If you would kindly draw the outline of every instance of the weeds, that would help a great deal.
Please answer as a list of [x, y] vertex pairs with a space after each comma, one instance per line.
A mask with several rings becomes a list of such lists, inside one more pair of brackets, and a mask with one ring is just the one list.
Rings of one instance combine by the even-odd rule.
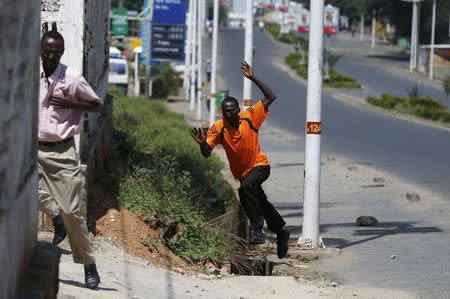
[[[215, 213], [224, 211], [226, 204], [234, 199], [234, 194], [231, 187], [222, 177], [220, 173], [223, 165], [217, 157], [212, 157], [206, 161], [199, 152], [197, 144], [191, 140], [190, 129], [179, 114], [169, 112], [162, 102], [142, 99], [128, 98], [116, 92], [114, 96], [114, 126], [116, 130], [126, 133], [126, 137], [118, 144], [118, 164], [120, 179], [118, 195], [118, 199], [121, 206], [140, 213], [145, 216], [161, 216], [166, 215], [182, 224], [183, 230], [181, 237], [176, 240], [166, 240], [169, 247], [178, 255], [192, 261], [197, 261], [207, 259], [222, 259], [229, 255], [223, 240], [223, 234], [215, 228], [203, 228], [202, 224], [208, 219], [208, 214], [211, 210]], [[204, 199], [208, 197], [218, 198], [213, 207], [209, 205]], [[142, 240], [153, 247], [148, 241]]]

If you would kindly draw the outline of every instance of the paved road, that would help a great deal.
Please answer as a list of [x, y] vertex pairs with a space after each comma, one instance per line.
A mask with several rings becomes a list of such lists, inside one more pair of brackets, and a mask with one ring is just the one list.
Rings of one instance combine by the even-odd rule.
[[382, 93], [388, 93], [400, 96], [407, 96], [412, 87], [416, 85], [418, 86], [423, 96], [428, 96], [445, 104], [446, 100], [446, 96], [438, 81], [431, 82], [426, 75], [415, 72], [404, 71], [409, 69], [409, 56], [401, 53], [399, 49], [395, 47], [387, 45], [377, 45], [373, 50], [370, 46], [370, 41], [365, 41], [361, 42], [358, 37], [353, 37], [349, 34], [344, 33], [330, 38], [331, 52], [343, 55], [336, 65], [336, 70], [344, 73], [358, 79], [365, 89], [364, 91], [365, 95], [378, 96]]
[[[418, 185], [430, 188], [447, 198], [450, 193], [449, 175], [450, 171], [450, 131], [422, 125], [342, 102], [332, 97], [331, 92], [325, 90], [323, 95], [322, 116], [324, 127], [322, 142], [322, 154], [337, 154], [348, 158], [357, 163], [368, 164], [401, 177]], [[293, 78], [280, 67], [284, 56], [291, 51], [291, 47], [274, 43], [264, 32], [254, 31], [254, 41], [256, 49], [254, 64], [257, 75], [271, 86], [278, 97], [277, 102], [271, 108], [270, 124], [290, 132], [302, 139], [304, 130], [307, 89], [306, 85]], [[220, 77], [218, 88], [228, 88], [232, 94], [241, 99], [242, 91], [242, 79], [239, 68], [243, 58], [244, 30], [224, 30], [220, 32], [219, 51], [219, 63], [218, 70]], [[380, 78], [389, 78], [388, 82], [402, 91], [409, 86], [403, 79], [388, 69], [383, 72], [382, 68], [373, 69], [370, 63], [364, 66], [365, 77], [373, 76], [372, 80], [368, 80], [364, 85], [375, 84], [369, 88], [375, 90]], [[253, 97], [259, 97], [260, 93], [254, 86]], [[339, 67], [345, 69], [345, 63], [349, 59], [344, 59]], [[357, 61], [349, 68], [357, 68]], [[340, 41], [342, 48], [346, 41]], [[363, 61], [358, 67], [362, 67]]]
[[[450, 131], [402, 120], [356, 105], [351, 105], [333, 98], [332, 91], [325, 90], [322, 107], [324, 126], [322, 145], [323, 156], [336, 155], [353, 164], [361, 164], [358, 169], [367, 168], [371, 171], [346, 172], [324, 158], [321, 198], [321, 229], [328, 247], [343, 248], [342, 258], [324, 262], [321, 271], [326, 271], [337, 279], [357, 287], [374, 286], [386, 289], [399, 289], [411, 292], [411, 298], [449, 298], [448, 280], [450, 276], [449, 261], [449, 231], [450, 224], [445, 216], [450, 212], [448, 203], [431, 205], [433, 193], [423, 192], [421, 205], [412, 205], [405, 200], [399, 200], [405, 193], [420, 187], [434, 191], [446, 200], [450, 190], [449, 178], [450, 168], [449, 150], [450, 146]], [[269, 197], [291, 227], [293, 240], [297, 239], [301, 231], [302, 211], [302, 189], [301, 174], [303, 170], [304, 134], [306, 87], [280, 67], [280, 61], [292, 49], [288, 46], [275, 43], [262, 32], [256, 31], [254, 35], [256, 48], [254, 63], [256, 74], [273, 88], [279, 99], [271, 107], [271, 113], [261, 137], [262, 148], [269, 153], [272, 164], [272, 177], [264, 185]], [[220, 32], [219, 53], [219, 88], [229, 88], [232, 94], [241, 99], [242, 89], [242, 78], [239, 72], [239, 65], [243, 58], [243, 30], [225, 30]], [[390, 76], [390, 81], [398, 80], [398, 89], [403, 90], [404, 80], [394, 75], [401, 72], [401, 68], [372, 71], [373, 64], [361, 59], [361, 64], [366, 70], [367, 76]], [[387, 187], [379, 190], [360, 187], [372, 183], [371, 178], [378, 175], [391, 178], [395, 175], [412, 184], [404, 184], [397, 180], [391, 180]], [[381, 222], [378, 227], [371, 229], [355, 227], [354, 221], [358, 215], [376, 215]], [[255, 88], [252, 95], [259, 95], [259, 91]], [[345, 70], [345, 58], [340, 66]], [[394, 298], [388, 295], [374, 298]], [[346, 41], [340, 41], [342, 48]]]

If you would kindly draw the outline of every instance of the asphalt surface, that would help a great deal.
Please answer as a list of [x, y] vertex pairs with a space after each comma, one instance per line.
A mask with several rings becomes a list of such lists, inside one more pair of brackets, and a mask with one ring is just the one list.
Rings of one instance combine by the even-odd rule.
[[[322, 101], [322, 121], [323, 125], [322, 146], [322, 154], [337, 154], [348, 158], [357, 163], [370, 165], [398, 176], [415, 184], [429, 188], [448, 198], [450, 187], [448, 176], [450, 172], [450, 131], [423, 125], [336, 100], [332, 95], [334, 91], [324, 90]], [[292, 47], [273, 42], [264, 32], [255, 29], [254, 36], [255, 54], [253, 64], [256, 75], [270, 86], [277, 96], [277, 100], [271, 107], [270, 124], [301, 138], [304, 134], [307, 88], [305, 84], [295, 79], [280, 67], [286, 54], [292, 51]], [[335, 41], [332, 45], [337, 45], [342, 53], [343, 49], [349, 49], [336, 68], [346, 74], [362, 75], [361, 81], [365, 88], [362, 93], [372, 92], [378, 90], [380, 95], [383, 91], [379, 86], [385, 86], [387, 91], [393, 90], [406, 96], [405, 90], [411, 87], [414, 78], [424, 78], [417, 75], [409, 76], [407, 69], [401, 69], [402, 60], [396, 61], [392, 68], [380, 66], [380, 62], [383, 52], [376, 54], [376, 60], [365, 56], [362, 50], [355, 51], [355, 60], [350, 51], [356, 42], [346, 38]], [[244, 30], [229, 29], [220, 31], [219, 46], [219, 63], [218, 68], [219, 78], [218, 89], [230, 89], [230, 94], [242, 99], [242, 77], [240, 73], [240, 64], [243, 59]], [[423, 90], [424, 95], [439, 93], [435, 85], [426, 83]], [[262, 95], [254, 85], [252, 93], [254, 99]], [[305, 146], [300, 143], [299, 151], [303, 151]], [[387, 79], [381, 82], [380, 78]]]

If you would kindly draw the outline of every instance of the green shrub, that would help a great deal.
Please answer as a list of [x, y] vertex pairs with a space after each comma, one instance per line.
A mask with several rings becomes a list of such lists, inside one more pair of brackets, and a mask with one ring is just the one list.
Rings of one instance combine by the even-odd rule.
[[446, 123], [450, 123], [450, 114], [447, 110], [445, 106], [438, 102], [428, 97], [421, 98], [416, 96], [416, 92], [414, 95], [409, 97], [399, 97], [388, 94], [383, 94], [381, 98], [369, 97], [367, 98], [367, 102], [373, 105], [403, 113], [412, 115], [423, 118]]
[[152, 98], [166, 98], [168, 95], [177, 93], [179, 88], [182, 86], [182, 80], [176, 71], [172, 69], [172, 67], [168, 63], [164, 63], [159, 67], [152, 68], [153, 83], [152, 92]]
[[[128, 98], [116, 93], [114, 100], [114, 128], [127, 134], [126, 138], [118, 145], [119, 157], [118, 161], [120, 177], [118, 199], [121, 206], [148, 216], [159, 216], [166, 215], [175, 221], [180, 221], [183, 226], [183, 235], [177, 240], [168, 240], [168, 244], [175, 253], [187, 259], [194, 261], [206, 259], [223, 259], [228, 253], [222, 238], [223, 234], [219, 230], [202, 228], [202, 224], [207, 220], [208, 214], [213, 208], [215, 213], [224, 211], [226, 204], [234, 199], [234, 194], [232, 188], [222, 177], [220, 171], [223, 167], [223, 163], [215, 156], [205, 160], [201, 155], [198, 146], [192, 139], [190, 135], [190, 129], [180, 115], [169, 112], [162, 102], [142, 99]], [[217, 203], [213, 206], [208, 205], [204, 199], [208, 197], [218, 199]]]

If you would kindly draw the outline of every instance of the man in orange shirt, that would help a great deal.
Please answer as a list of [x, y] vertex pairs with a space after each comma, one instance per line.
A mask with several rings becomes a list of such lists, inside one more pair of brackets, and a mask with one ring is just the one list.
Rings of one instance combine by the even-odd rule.
[[241, 113], [238, 101], [232, 97], [225, 98], [222, 103], [223, 119], [216, 121], [209, 129], [207, 135], [197, 128], [193, 129], [192, 137], [199, 144], [202, 155], [206, 158], [210, 156], [213, 149], [217, 144], [222, 144], [225, 150], [231, 171], [235, 179], [240, 180], [240, 187], [238, 191], [242, 208], [250, 221], [251, 234], [250, 243], [255, 244], [265, 244], [265, 236], [262, 230], [265, 220], [269, 229], [277, 234], [277, 254], [280, 259], [285, 257], [287, 253], [290, 234], [288, 230], [283, 228], [286, 223], [267, 198], [261, 185], [270, 176], [270, 167], [267, 156], [260, 149], [258, 130], [269, 113], [268, 108], [276, 97], [270, 89], [255, 77], [251, 66], [243, 62], [241, 68], [242, 74], [258, 86], [265, 97], [254, 105]]

